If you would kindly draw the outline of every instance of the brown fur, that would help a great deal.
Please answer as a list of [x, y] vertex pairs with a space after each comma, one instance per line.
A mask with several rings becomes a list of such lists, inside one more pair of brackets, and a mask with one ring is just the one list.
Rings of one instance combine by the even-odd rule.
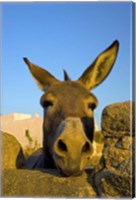
[[37, 82], [40, 88], [45, 91], [45, 92], [41, 98], [40, 102], [44, 110], [43, 131], [43, 149], [35, 156], [39, 155], [37, 156], [34, 162], [34, 155], [28, 159], [26, 166], [28, 168], [35, 168], [39, 167], [43, 168], [48, 167], [52, 168], [57, 167], [61, 172], [63, 174], [67, 176], [77, 175], [81, 174], [89, 162], [93, 153], [94, 121], [93, 110], [97, 107], [98, 103], [97, 99], [89, 90], [93, 88], [100, 84], [108, 75], [111, 70], [116, 59], [119, 44], [116, 40], [110, 47], [100, 54], [77, 81], [71, 81], [69, 77], [64, 70], [64, 75], [65, 81], [59, 81], [47, 71], [33, 64], [26, 58], [24, 59], [30, 70], [34, 78]]

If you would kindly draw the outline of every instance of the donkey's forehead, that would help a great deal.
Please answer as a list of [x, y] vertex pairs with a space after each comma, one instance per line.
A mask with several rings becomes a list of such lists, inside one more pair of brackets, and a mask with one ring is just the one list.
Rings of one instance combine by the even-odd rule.
[[97, 98], [87, 89], [82, 85], [76, 81], [65, 81], [63, 82], [64, 81], [57, 83], [50, 86], [47, 90], [45, 94], [45, 96], [50, 96], [52, 95], [58, 98], [60, 97], [60, 98], [64, 99], [69, 97], [76, 98], [76, 99], [79, 98], [79, 99], [82, 98], [86, 99], [87, 98], [91, 98], [95, 100], [96, 102], [97, 100]]

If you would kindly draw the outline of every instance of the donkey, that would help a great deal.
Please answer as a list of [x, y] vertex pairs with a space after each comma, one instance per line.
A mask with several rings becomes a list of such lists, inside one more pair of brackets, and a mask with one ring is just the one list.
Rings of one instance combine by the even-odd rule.
[[82, 174], [89, 162], [93, 154], [94, 148], [93, 149], [94, 126], [94, 119], [93, 110], [97, 107], [98, 103], [97, 98], [89, 91], [100, 84], [107, 77], [111, 70], [113, 66], [116, 59], [119, 47], [119, 42], [116, 40], [104, 51], [97, 57], [94, 61], [84, 72], [77, 81], [71, 81], [67, 73], [64, 70], [64, 81], [57, 80], [54, 76], [44, 69], [32, 63], [25, 57], [24, 60], [28, 67], [33, 77], [39, 85], [40, 89], [44, 91], [44, 93], [40, 99], [40, 103], [44, 110], [43, 129], [43, 148], [38, 151], [28, 158], [26, 162], [26, 168], [32, 169], [39, 168], [57, 168], [63, 176], [76, 176]]

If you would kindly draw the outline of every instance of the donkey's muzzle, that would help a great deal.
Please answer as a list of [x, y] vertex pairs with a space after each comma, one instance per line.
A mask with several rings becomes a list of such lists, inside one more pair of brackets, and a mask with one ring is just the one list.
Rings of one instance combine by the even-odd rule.
[[54, 144], [54, 149], [53, 156], [56, 166], [60, 169], [61, 173], [67, 176], [76, 176], [81, 174], [85, 168], [88, 163], [93, 152], [93, 149], [92, 144], [86, 136], [84, 131], [83, 128], [80, 118], [71, 118], [67, 118], [67, 119], [61, 123], [57, 131], [57, 136], [58, 136]]

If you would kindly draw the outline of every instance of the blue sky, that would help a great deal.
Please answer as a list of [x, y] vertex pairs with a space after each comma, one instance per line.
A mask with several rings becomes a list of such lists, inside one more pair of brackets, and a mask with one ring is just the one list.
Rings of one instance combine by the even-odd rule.
[[120, 47], [118, 57], [113, 69], [108, 78], [100, 85], [92, 91], [97, 97], [99, 101], [99, 105], [95, 112], [97, 123], [100, 124], [101, 113], [104, 107], [112, 103], [130, 100], [131, 76], [131, 59], [132, 29], [131, 31], [132, 23], [132, 3], [130, 2], [116, 2], [105, 3], [91, 2], [65, 3], [67, 2], [57, 3], [45, 2], [43, 3], [5, 3], [1, 4], [2, 8], [2, 91], [2, 114], [6, 114], [14, 112], [18, 112], [34, 114], [38, 113], [42, 116], [42, 109], [39, 104], [39, 100], [42, 94], [33, 80], [25, 64], [22, 59], [22, 57], [27, 57], [34, 63], [46, 69], [59, 79], [63, 80], [63, 69], [66, 69], [72, 79], [76, 80], [93, 60], [116, 39], [118, 39], [120, 43]]

